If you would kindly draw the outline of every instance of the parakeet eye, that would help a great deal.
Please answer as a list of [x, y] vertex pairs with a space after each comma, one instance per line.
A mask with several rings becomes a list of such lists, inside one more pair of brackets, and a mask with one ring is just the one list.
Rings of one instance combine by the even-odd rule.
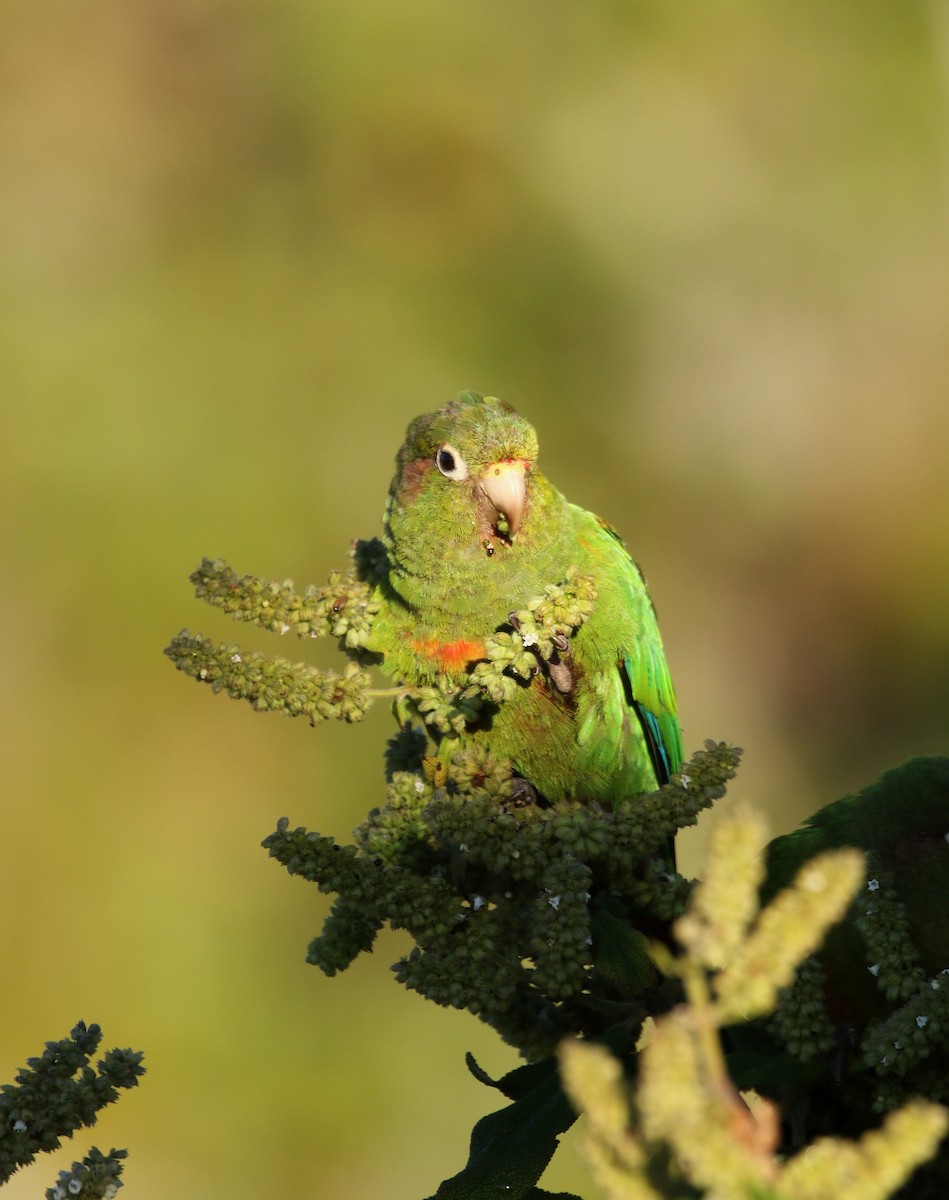
[[439, 448], [435, 457], [436, 466], [443, 475], [453, 480], [463, 480], [468, 478], [468, 468], [458, 451], [448, 444], [443, 444]]

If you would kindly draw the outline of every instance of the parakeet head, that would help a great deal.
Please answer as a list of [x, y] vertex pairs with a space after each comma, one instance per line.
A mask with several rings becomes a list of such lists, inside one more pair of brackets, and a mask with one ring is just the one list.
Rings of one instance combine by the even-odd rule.
[[385, 524], [390, 559], [396, 575], [423, 583], [462, 585], [520, 564], [521, 570], [553, 540], [563, 522], [563, 500], [537, 470], [538, 440], [533, 427], [502, 400], [465, 391], [439, 411], [420, 416], [411, 422], [397, 457], [397, 470], [391, 486]]
[[393, 496], [403, 507], [421, 504], [433, 519], [446, 520], [456, 515], [459, 535], [474, 522], [482, 538], [513, 542], [527, 513], [529, 497], [529, 475], [536, 465], [538, 446], [535, 430], [505, 402], [466, 391], [441, 410], [418, 417], [410, 425], [397, 459], [398, 471], [393, 487]]

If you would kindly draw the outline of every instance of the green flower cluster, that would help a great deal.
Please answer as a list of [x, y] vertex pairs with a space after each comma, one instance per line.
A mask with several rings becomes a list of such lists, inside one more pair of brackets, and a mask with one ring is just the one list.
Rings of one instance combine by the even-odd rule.
[[[837, 943], [837, 959], [852, 954], [855, 968], [861, 942], [868, 963], [866, 992], [874, 986], [879, 995], [877, 1007], [886, 1013], [869, 1021], [852, 1055], [854, 1070], [867, 1067], [890, 1082], [874, 1091], [873, 1108], [884, 1112], [920, 1092], [933, 1099], [949, 1099], [949, 970], [928, 979], [913, 941], [906, 908], [897, 893], [893, 879], [868, 856], [861, 883], [847, 916], [860, 938], [854, 943]], [[838, 1031], [828, 1015], [824, 973], [819, 956], [804, 959], [793, 982], [782, 992], [770, 1030], [795, 1058], [808, 1063], [830, 1054], [838, 1044]], [[941, 1081], [933, 1091], [922, 1087], [918, 1069], [931, 1060]]]
[[521, 681], [546, 668], [558, 687], [566, 689], [572, 681], [563, 658], [571, 637], [591, 613], [596, 592], [590, 579], [571, 570], [565, 583], [549, 586], [486, 641], [487, 660], [476, 663], [461, 685], [444, 674], [428, 685], [375, 691], [366, 668], [380, 657], [367, 649], [374, 616], [380, 609], [377, 587], [386, 570], [385, 548], [377, 540], [353, 543], [353, 565], [347, 573], [333, 572], [323, 587], [308, 586], [299, 594], [290, 581], [265, 580], [249, 575], [240, 576], [222, 560], [205, 559], [191, 576], [197, 597], [239, 621], [252, 622], [269, 631], [306, 638], [333, 637], [350, 660], [342, 673], [247, 651], [232, 643], [217, 643], [183, 629], [164, 651], [180, 671], [235, 699], [247, 700], [258, 710], [306, 717], [312, 726], [326, 719], [360, 721], [377, 695], [394, 695], [408, 726], [416, 717], [435, 738], [458, 736], [479, 720], [486, 704], [498, 704], [511, 697]]
[[[690, 761], [683, 776], [662, 788], [668, 807], [647, 796], [609, 812], [567, 801], [547, 807], [525, 800], [508, 762], [494, 760], [477, 744], [455, 753], [448, 762], [428, 758], [416, 772], [397, 771], [389, 785], [386, 805], [373, 811], [356, 833], [356, 845], [347, 847], [283, 822], [263, 844], [292, 873], [313, 880], [339, 898], [307, 957], [331, 975], [369, 946], [382, 923], [410, 932], [416, 946], [393, 968], [399, 981], [438, 1003], [472, 1011], [532, 1059], [549, 1053], [565, 1031], [597, 1032], [604, 1003], [617, 1001], [606, 972], [598, 973], [593, 921], [602, 908], [627, 925], [641, 924], [653, 931], [682, 912], [691, 884], [665, 867], [659, 851], [678, 820], [691, 825], [698, 810], [712, 803], [736, 768], [738, 750], [709, 742]], [[628, 996], [628, 1012], [639, 1011], [642, 996]]]
[[855, 901], [854, 924], [865, 944], [871, 973], [876, 979], [878, 988], [890, 1003], [905, 999], [915, 992], [925, 974], [912, 941], [906, 907], [897, 894], [893, 879], [878, 869], [871, 857], [868, 861], [866, 887]]
[[272, 632], [283, 634], [293, 631], [299, 637], [331, 636], [339, 640], [346, 649], [357, 651], [366, 645], [373, 615], [379, 608], [371, 586], [351, 573], [332, 572], [324, 587], [308, 586], [301, 595], [295, 591], [291, 581], [266, 581], [250, 575], [239, 577], [224, 561], [205, 558], [191, 577], [196, 596], [212, 606], [220, 609], [236, 620], [252, 622]]
[[[0, 1086], [0, 1183], [5, 1182], [18, 1167], [32, 1163], [37, 1153], [56, 1150], [62, 1140], [81, 1127], [94, 1125], [99, 1110], [118, 1099], [119, 1090], [135, 1087], [144, 1071], [141, 1053], [127, 1049], [110, 1049], [93, 1069], [89, 1062], [101, 1043], [101, 1028], [79, 1021], [65, 1039], [47, 1043], [42, 1055], [28, 1059], [27, 1066], [18, 1072], [13, 1083]], [[126, 1152], [113, 1150], [108, 1157], [93, 1149], [84, 1167], [76, 1167], [83, 1195], [99, 1196], [108, 1194], [108, 1185], [121, 1186], [116, 1180], [121, 1168], [114, 1162]], [[91, 1174], [101, 1187], [99, 1191], [84, 1187]], [[73, 1185], [68, 1194], [79, 1194], [80, 1186]], [[57, 1184], [46, 1196], [56, 1195]]]
[[829, 1055], [834, 1049], [836, 1042], [836, 1029], [828, 1015], [824, 987], [824, 973], [818, 957], [811, 955], [804, 959], [792, 984], [780, 993], [777, 1008], [768, 1028], [778, 1041], [797, 1059], [807, 1062]]
[[856, 1141], [819, 1136], [790, 1154], [783, 1143], [780, 1111], [776, 1103], [752, 1092], [740, 1095], [728, 1074], [722, 1028], [733, 1019], [734, 997], [743, 985], [753, 994], [775, 996], [787, 971], [784, 951], [775, 945], [796, 921], [807, 928], [793, 939], [798, 960], [807, 943], [817, 943], [838, 920], [859, 880], [852, 851], [840, 850], [820, 856], [820, 887], [808, 867], [758, 915], [755, 900], [758, 869], [752, 849], [760, 829], [755, 821], [739, 814], [722, 822], [713, 839], [705, 882], [696, 888], [686, 916], [675, 927], [686, 953], [668, 966], [684, 980], [685, 1002], [656, 1018], [637, 1055], [638, 1070], [624, 1075], [622, 1064], [604, 1048], [567, 1040], [559, 1050], [565, 1092], [588, 1119], [581, 1149], [608, 1200], [660, 1200], [687, 1195], [729, 1200], [828, 1200], [881, 1200], [893, 1194], [936, 1149], [949, 1128], [949, 1114], [930, 1100], [912, 1100]]
[[510, 628], [502, 627], [486, 644], [487, 660], [476, 664], [471, 674], [471, 686], [464, 691], [466, 695], [482, 694], [496, 704], [512, 699], [520, 680], [527, 680], [544, 668], [561, 691], [571, 691], [572, 680], [569, 668], [562, 658], [569, 648], [569, 640], [591, 614], [596, 597], [596, 590], [591, 577], [581, 575], [572, 567], [564, 583], [546, 587], [542, 596], [532, 598], [523, 609], [510, 613]]
[[111, 1200], [123, 1185], [121, 1178], [127, 1151], [114, 1149], [106, 1156], [94, 1147], [82, 1161], [73, 1162], [69, 1169], [60, 1171], [58, 1182], [45, 1192], [45, 1200], [72, 1200], [77, 1196], [84, 1200]]
[[866, 1062], [874, 1067], [879, 1074], [892, 1074], [902, 1078], [914, 1074], [908, 1081], [912, 1094], [918, 1093], [919, 1087], [915, 1073], [920, 1064], [934, 1055], [940, 1055], [943, 1065], [940, 1098], [949, 1099], [949, 1069], [945, 1063], [949, 1046], [949, 968], [933, 978], [919, 980], [908, 999], [884, 1020], [870, 1024], [862, 1040], [860, 1050]]
[[434, 685], [406, 689], [406, 694], [411, 697], [415, 710], [426, 726], [439, 734], [448, 736], [460, 734], [478, 719], [483, 706], [483, 701], [476, 688], [460, 688], [446, 675], [439, 675]]
[[[912, 939], [907, 910], [887, 873], [852, 847], [814, 855], [761, 912], [763, 829], [748, 816], [725, 821], [714, 831], [708, 872], [699, 886], [671, 870], [670, 841], [723, 794], [741, 753], [726, 744], [707, 742], [666, 785], [607, 807], [573, 801], [548, 803], [470, 733], [539, 672], [567, 695], [574, 687], [571, 647], [597, 601], [592, 580], [575, 572], [507, 615], [465, 677], [441, 675], [426, 685], [373, 689], [371, 636], [387, 565], [381, 542], [355, 542], [352, 568], [298, 594], [291, 584], [237, 576], [225, 563], [205, 560], [193, 577], [198, 596], [232, 616], [272, 631], [335, 638], [349, 661], [340, 673], [259, 655], [184, 632], [165, 651], [183, 673], [260, 709], [318, 720], [360, 720], [376, 696], [391, 697], [399, 728], [386, 747], [387, 795], [346, 844], [282, 821], [263, 845], [286, 868], [336, 897], [307, 960], [332, 976], [370, 948], [383, 925], [408, 932], [414, 945], [392, 968], [398, 981], [437, 1003], [473, 1012], [532, 1061], [551, 1056], [567, 1034], [614, 1044], [619, 1030], [641, 1085], [630, 1110], [615, 1062], [567, 1051], [568, 1092], [590, 1112], [598, 1174], [608, 1194], [627, 1199], [686, 1194], [795, 1200], [886, 1195], [930, 1151], [946, 1120], [930, 1103], [903, 1107], [913, 1095], [949, 1101], [949, 972], [929, 978]], [[825, 982], [837, 969], [836, 999], [871, 998], [860, 1027], [835, 1024]], [[512, 1128], [524, 1112], [547, 1111], [547, 1092], [508, 1088]], [[944, 1154], [912, 1195], [944, 1194], [949, 1168]], [[856, 1143], [812, 1139], [828, 1129], [868, 1130], [889, 1112], [885, 1126]], [[655, 1019], [640, 1051], [630, 1050], [648, 1015]], [[552, 1138], [565, 1127], [556, 1105], [547, 1132]], [[657, 1193], [657, 1168], [674, 1168]], [[737, 1086], [761, 1093], [745, 1105]]]
[[354, 722], [362, 720], [372, 700], [370, 674], [356, 662], [349, 662], [342, 672], [323, 671], [306, 664], [244, 651], [238, 645], [217, 643], [184, 630], [171, 641], [165, 652], [177, 668], [190, 677], [209, 685], [214, 692], [224, 692], [232, 698], [249, 701], [257, 711], [276, 711], [292, 717], [305, 716], [313, 726], [326, 718]]

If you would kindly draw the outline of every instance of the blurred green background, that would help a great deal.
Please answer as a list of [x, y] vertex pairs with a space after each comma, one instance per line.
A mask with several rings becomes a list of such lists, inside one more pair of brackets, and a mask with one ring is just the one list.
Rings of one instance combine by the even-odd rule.
[[[344, 838], [382, 794], [381, 751], [390, 717], [380, 708], [363, 727], [307, 729], [213, 697], [176, 674], [159, 652], [182, 624], [222, 638], [238, 632], [192, 599], [187, 575], [203, 554], [226, 556], [239, 570], [316, 582], [345, 559], [349, 538], [377, 533], [394, 454], [409, 419], [467, 386], [505, 396], [539, 427], [544, 468], [569, 497], [616, 523], [649, 575], [679, 693], [687, 748], [715, 736], [747, 747], [734, 792], [767, 809], [775, 833], [913, 753], [945, 751], [949, 685], [949, 9], [937, 0], [741, 3], [370, 0], [101, 0], [7, 0], [0, 11], [0, 339], [4, 788], [0, 888], [4, 968], [0, 1080], [81, 1017], [104, 1025], [106, 1042], [146, 1049], [147, 1080], [62, 1154], [16, 1176], [5, 1195], [35, 1198], [88, 1144], [131, 1146], [127, 1196], [419, 1199], [464, 1163], [472, 1120], [497, 1104], [462, 1066], [467, 1047], [497, 1075], [515, 1056], [472, 1018], [438, 1009], [396, 987], [387, 968], [406, 946], [391, 936], [345, 975], [329, 981], [302, 960], [329, 902], [279, 871], [258, 846], [280, 815]], [[546, 1186], [589, 1191], [568, 1146]], [[697, 870], [700, 834], [685, 841], [686, 866]]]

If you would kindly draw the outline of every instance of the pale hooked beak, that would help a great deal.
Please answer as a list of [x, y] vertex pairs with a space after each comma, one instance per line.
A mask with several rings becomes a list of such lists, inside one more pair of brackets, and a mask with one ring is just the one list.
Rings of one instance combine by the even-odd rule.
[[480, 482], [480, 487], [506, 524], [506, 528], [500, 531], [512, 541], [520, 526], [523, 517], [526, 499], [525, 460], [503, 460], [489, 465]]

